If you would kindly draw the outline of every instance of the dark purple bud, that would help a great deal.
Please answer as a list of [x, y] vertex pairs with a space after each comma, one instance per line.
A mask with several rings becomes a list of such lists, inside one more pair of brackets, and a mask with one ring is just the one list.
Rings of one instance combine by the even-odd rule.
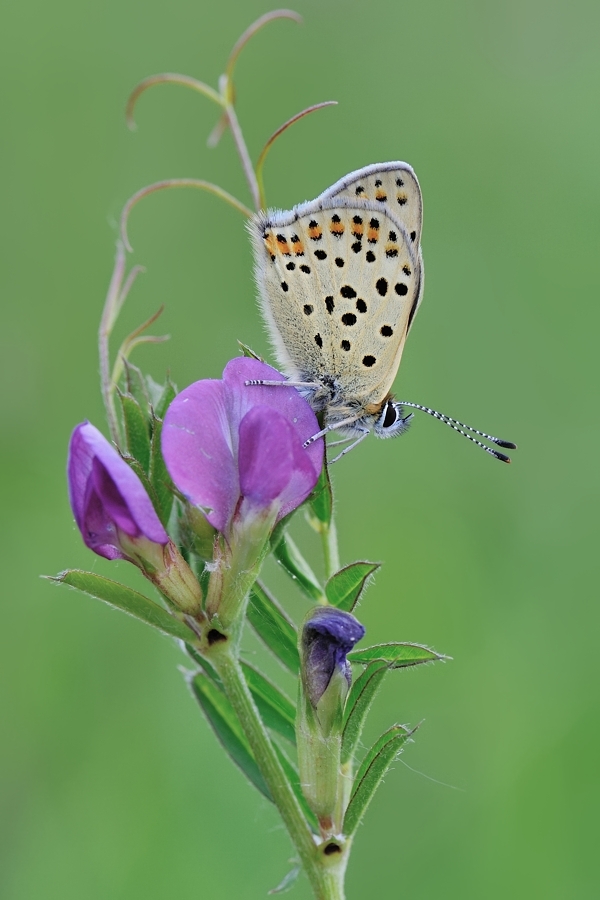
[[97, 554], [111, 560], [119, 558], [130, 558], [121, 545], [119, 532], [131, 539], [145, 539], [156, 544], [165, 545], [169, 539], [139, 478], [99, 430], [88, 422], [84, 422], [75, 428], [70, 441], [67, 471], [70, 502], [76, 522], [86, 545]]
[[304, 625], [302, 636], [302, 672], [304, 687], [311, 705], [315, 708], [328, 687], [334, 674], [338, 672], [344, 676], [349, 687], [351, 683], [351, 668], [346, 656], [365, 633], [365, 627], [351, 614], [330, 606], [323, 606], [314, 610]]
[[311, 492], [317, 482], [323, 462], [323, 442], [319, 440], [305, 449], [302, 444], [320, 428], [311, 408], [294, 387], [246, 386], [246, 380], [284, 380], [283, 376], [265, 364], [250, 358], [239, 358], [228, 362], [221, 380], [202, 380], [191, 385], [177, 396], [167, 411], [162, 434], [163, 457], [174, 483], [192, 505], [205, 509], [209, 522], [222, 533], [229, 534], [234, 517], [242, 517], [249, 512], [276, 507], [276, 522], [301, 504]]

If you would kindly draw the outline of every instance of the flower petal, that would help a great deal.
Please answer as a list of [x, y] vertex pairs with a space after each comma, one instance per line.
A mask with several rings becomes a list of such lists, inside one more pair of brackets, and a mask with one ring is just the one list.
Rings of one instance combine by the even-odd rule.
[[[281, 495], [282, 505], [279, 516], [285, 515], [301, 503], [311, 491], [319, 476], [323, 460], [323, 440], [318, 441], [304, 449], [302, 443], [319, 430], [318, 420], [309, 406], [294, 387], [246, 386], [246, 380], [284, 380], [284, 376], [265, 364], [253, 359], [237, 358], [226, 364], [222, 381], [206, 380], [195, 382], [178, 395], [167, 410], [162, 433], [163, 456], [171, 477], [178, 488], [192, 504], [207, 509], [208, 522], [223, 533], [228, 533], [241, 493], [262, 507]], [[251, 416], [245, 427], [243, 458], [238, 459], [242, 421], [256, 407], [262, 407], [262, 412]], [[244, 488], [240, 488], [239, 466], [244, 473]]]
[[303, 654], [304, 659], [303, 674], [306, 689], [311, 703], [315, 707], [326, 689], [336, 668], [344, 674], [349, 684], [351, 680], [350, 667], [346, 657], [355, 645], [365, 634], [365, 627], [350, 613], [328, 606], [315, 609], [304, 626], [302, 634]]
[[260, 507], [266, 507], [282, 495], [291, 480], [294, 464], [294, 452], [293, 443], [300, 444], [293, 427], [282, 414], [264, 405], [253, 407], [243, 418], [239, 430], [239, 463], [240, 485], [242, 495]]
[[115, 525], [132, 537], [144, 536], [155, 543], [167, 544], [168, 537], [139, 478], [99, 430], [88, 422], [84, 422], [75, 428], [71, 438], [67, 470], [70, 501], [77, 524], [88, 547], [106, 558], [124, 557], [119, 547]]
[[221, 380], [203, 380], [194, 383], [177, 395], [167, 410], [162, 431], [162, 447], [165, 463], [173, 482], [193, 505], [210, 509], [207, 519], [218, 531], [225, 532], [239, 498], [239, 483], [236, 463], [238, 435], [230, 420], [229, 411], [230, 407], [229, 392]]
[[[296, 388], [284, 386], [250, 385], [244, 383], [249, 380], [265, 380], [286, 381], [285, 376], [266, 364], [252, 358], [240, 357], [232, 360], [226, 365], [223, 374], [223, 380], [232, 390], [232, 422], [240, 423], [246, 413], [256, 405], [268, 406], [283, 415], [292, 425], [296, 431], [301, 445], [309, 438], [321, 429], [312, 409]], [[324, 442], [318, 439], [305, 450], [318, 477], [323, 464]]]

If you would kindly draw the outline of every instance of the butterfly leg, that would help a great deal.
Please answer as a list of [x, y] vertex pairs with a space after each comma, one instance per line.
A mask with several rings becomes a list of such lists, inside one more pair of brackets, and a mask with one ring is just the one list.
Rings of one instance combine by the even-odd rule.
[[[369, 433], [369, 429], [362, 429], [362, 432], [359, 437], [355, 440], [347, 447], [338, 454], [334, 459], [329, 461], [330, 465], [340, 460], [344, 456], [357, 446], [365, 439]], [[343, 443], [341, 442], [335, 442], [338, 443]]]
[[303, 445], [305, 448], [313, 443], [320, 438], [328, 434], [332, 431], [356, 423], [360, 417], [359, 415], [355, 415], [329, 425], [309, 438]]
[[352, 435], [339, 440], [328, 442], [327, 445], [328, 448], [338, 446], [347, 443], [352, 440], [353, 440], [353, 435]]

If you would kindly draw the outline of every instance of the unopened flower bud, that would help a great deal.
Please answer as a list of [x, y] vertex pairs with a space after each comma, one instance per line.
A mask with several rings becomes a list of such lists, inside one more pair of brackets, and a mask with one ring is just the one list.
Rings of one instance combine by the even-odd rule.
[[366, 629], [350, 614], [330, 606], [316, 608], [310, 613], [303, 627], [300, 645], [302, 686], [297, 723], [298, 760], [302, 787], [309, 804], [317, 816], [324, 834], [333, 834], [340, 830], [343, 811], [344, 787], [340, 756], [344, 707], [351, 681], [351, 668], [346, 656], [364, 635]]

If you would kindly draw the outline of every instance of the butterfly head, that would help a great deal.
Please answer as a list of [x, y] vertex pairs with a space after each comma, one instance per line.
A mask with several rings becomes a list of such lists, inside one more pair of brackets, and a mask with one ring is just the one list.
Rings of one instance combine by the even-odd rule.
[[404, 417], [402, 406], [389, 395], [383, 402], [379, 413], [373, 424], [373, 431], [376, 436], [380, 438], [387, 438], [394, 437], [403, 433], [407, 430], [413, 417], [412, 413]]

